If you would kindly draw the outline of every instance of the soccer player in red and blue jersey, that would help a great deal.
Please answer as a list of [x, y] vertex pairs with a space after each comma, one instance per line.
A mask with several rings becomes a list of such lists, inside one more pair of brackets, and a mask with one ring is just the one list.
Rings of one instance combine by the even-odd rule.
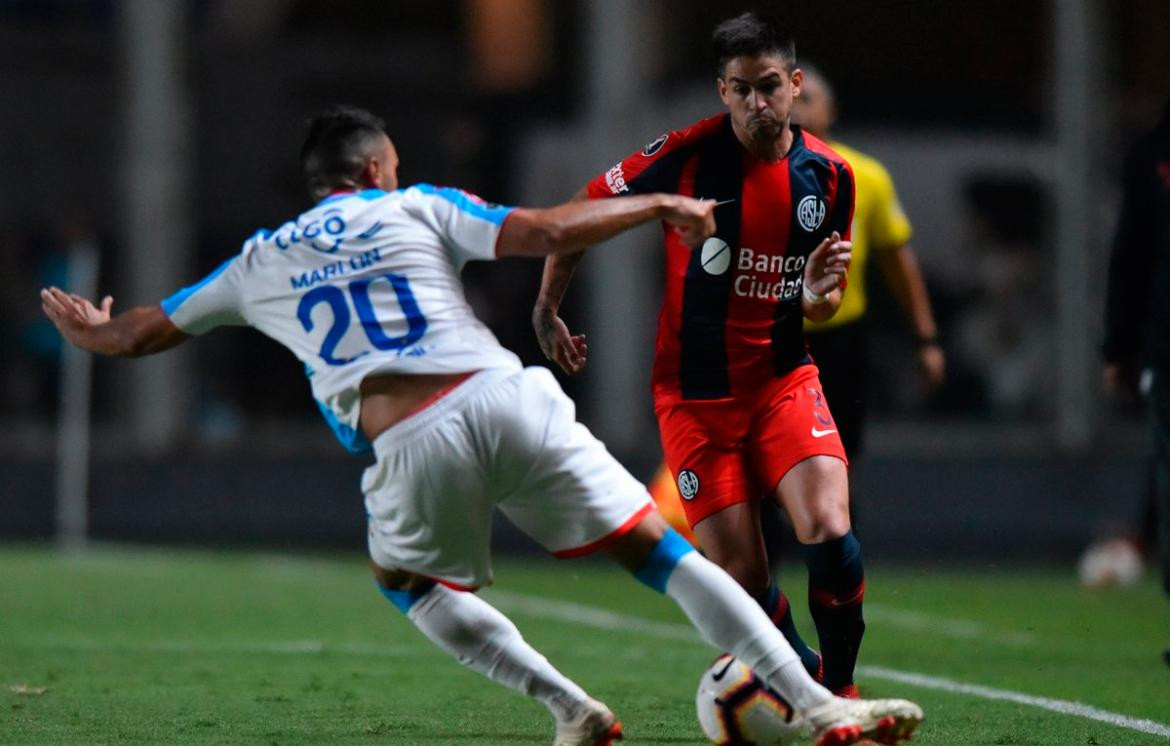
[[[662, 191], [716, 201], [717, 233], [694, 251], [665, 230], [666, 283], [651, 386], [666, 459], [676, 479], [688, 519], [703, 549], [756, 598], [795, 647], [807, 667], [839, 695], [857, 696], [852, 676], [864, 627], [862, 606], [865, 584], [859, 544], [851, 531], [846, 456], [801, 332], [804, 318], [823, 322], [840, 306], [852, 246], [849, 239], [854, 202], [854, 180], [850, 165], [824, 143], [790, 123], [790, 111], [802, 81], [792, 41], [769, 20], [747, 13], [721, 23], [712, 35], [718, 64], [718, 93], [728, 111], [663, 135], [593, 180], [576, 196], [591, 199]], [[789, 515], [809, 571], [809, 603], [820, 641], [821, 657], [798, 637], [787, 600], [771, 579], [760, 523], [760, 498], [776, 499]], [[533, 321], [544, 352], [570, 374], [584, 367], [588, 350], [583, 335], [573, 336], [558, 315], [559, 306], [580, 254], [549, 258]]]

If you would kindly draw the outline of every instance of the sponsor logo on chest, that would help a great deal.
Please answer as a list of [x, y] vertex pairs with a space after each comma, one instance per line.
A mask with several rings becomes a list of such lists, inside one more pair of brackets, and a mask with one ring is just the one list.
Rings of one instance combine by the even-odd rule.
[[[732, 291], [740, 297], [774, 301], [785, 301], [798, 297], [801, 291], [806, 257], [765, 254], [746, 247], [741, 247], [735, 257], [735, 277], [732, 283]], [[727, 243], [718, 237], [709, 237], [701, 247], [699, 259], [702, 270], [708, 275], [721, 276], [731, 269], [733, 252]]]

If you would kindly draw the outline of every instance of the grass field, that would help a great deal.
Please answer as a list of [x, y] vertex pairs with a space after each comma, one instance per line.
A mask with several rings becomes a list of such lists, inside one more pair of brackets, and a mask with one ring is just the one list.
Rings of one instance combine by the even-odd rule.
[[[151, 549], [103, 549], [71, 558], [33, 547], [0, 548], [0, 744], [551, 744], [551, 720], [540, 707], [461, 668], [432, 646], [376, 592], [362, 558], [286, 556]], [[1170, 642], [1170, 610], [1151, 583], [1125, 591], [1090, 593], [1076, 588], [1071, 572], [980, 567], [963, 570], [871, 568], [861, 688], [867, 696], [905, 695], [922, 703], [928, 715], [915, 744], [1092, 745], [1167, 744], [1170, 720], [1170, 671], [1158, 660], [1162, 644]], [[555, 664], [612, 707], [624, 721], [629, 744], [701, 744], [691, 702], [698, 676], [715, 654], [692, 637], [671, 603], [605, 565], [536, 559], [499, 563], [495, 588], [485, 592]], [[1156, 721], [1127, 728], [989, 696], [986, 690], [943, 691], [936, 679], [893, 680], [905, 673], [1089, 705], [1117, 715]], [[804, 594], [794, 570], [787, 588], [795, 599]]]

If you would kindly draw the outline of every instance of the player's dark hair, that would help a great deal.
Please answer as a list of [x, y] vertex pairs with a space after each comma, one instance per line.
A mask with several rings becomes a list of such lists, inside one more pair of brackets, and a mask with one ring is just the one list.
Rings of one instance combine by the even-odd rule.
[[749, 11], [721, 22], [714, 30], [712, 40], [717, 74], [722, 78], [727, 62], [736, 57], [744, 56], [777, 55], [785, 68], [789, 73], [795, 68], [796, 58], [795, 43], [791, 35], [781, 29], [773, 19]]
[[306, 137], [301, 149], [300, 158], [310, 194], [316, 202], [336, 190], [356, 187], [358, 178], [374, 148], [380, 145], [386, 133], [383, 120], [360, 108], [338, 105], [317, 114], [310, 120]]

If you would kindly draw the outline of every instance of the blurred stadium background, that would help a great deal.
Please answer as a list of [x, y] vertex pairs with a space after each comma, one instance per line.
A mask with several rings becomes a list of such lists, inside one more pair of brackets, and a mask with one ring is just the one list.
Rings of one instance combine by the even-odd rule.
[[[402, 180], [457, 184], [498, 202], [546, 205], [568, 198], [588, 178], [663, 131], [720, 109], [705, 48], [713, 23], [746, 5], [658, 0], [430, 0], [424, 3], [355, 0], [0, 0], [0, 350], [0, 539], [51, 539], [60, 529], [98, 540], [280, 548], [365, 546], [358, 476], [366, 461], [347, 456], [320, 421], [295, 358], [252, 331], [226, 331], [147, 362], [93, 360], [90, 438], [73, 412], [86, 385], [86, 362], [63, 356], [61, 341], [40, 312], [36, 290], [50, 283], [83, 287], [96, 257], [96, 286], [120, 307], [154, 302], [212, 269], [258, 227], [277, 225], [307, 205], [296, 158], [305, 118], [333, 101], [361, 104], [385, 118], [402, 155]], [[1098, 351], [1108, 238], [1115, 222], [1123, 148], [1153, 120], [1170, 86], [1170, 5], [1163, 0], [984, 0], [752, 3], [791, 22], [801, 58], [815, 61], [836, 86], [842, 109], [837, 137], [885, 162], [916, 230], [913, 243], [927, 276], [949, 362], [948, 383], [928, 396], [915, 375], [911, 332], [877, 280], [871, 319], [874, 359], [868, 450], [854, 472], [861, 533], [873, 558], [919, 561], [1070, 561], [1093, 536], [1136, 513], [1148, 441], [1140, 414], [1103, 399]], [[566, 385], [586, 422], [639, 477], [649, 479], [661, 454], [647, 390], [661, 262], [657, 229], [647, 229], [593, 252], [570, 295], [569, 319], [590, 337], [592, 367]], [[540, 264], [510, 261], [469, 270], [472, 301], [504, 343], [533, 365], [543, 363], [528, 323]], [[87, 495], [88, 507], [81, 515], [57, 510], [58, 494]], [[526, 545], [503, 525], [497, 536], [504, 549]]]

